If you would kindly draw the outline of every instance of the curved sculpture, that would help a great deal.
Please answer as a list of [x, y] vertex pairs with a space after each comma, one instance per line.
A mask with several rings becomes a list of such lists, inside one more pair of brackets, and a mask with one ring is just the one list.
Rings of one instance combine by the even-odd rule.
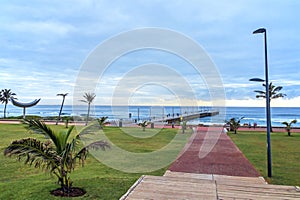
[[11, 99], [11, 100], [13, 104], [14, 105], [18, 107], [22, 107], [23, 109], [23, 117], [25, 120], [25, 111], [27, 107], [31, 107], [36, 105], [41, 99], [35, 99], [34, 101], [27, 103], [23, 103], [19, 102], [14, 99]]

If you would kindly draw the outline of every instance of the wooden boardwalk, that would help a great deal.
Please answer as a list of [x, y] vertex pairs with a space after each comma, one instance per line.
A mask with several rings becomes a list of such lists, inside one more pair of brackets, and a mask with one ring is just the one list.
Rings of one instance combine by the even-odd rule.
[[158, 176], [143, 176], [129, 189], [127, 193], [122, 196], [120, 200], [181, 200], [185, 199], [192, 200], [216, 200], [239, 199], [251, 199], [264, 200], [269, 199], [273, 200], [294, 199], [300, 199], [300, 190], [298, 187], [292, 186], [270, 185], [265, 182], [263, 178], [257, 177], [242, 177], [208, 174], [198, 174], [178, 172], [173, 172], [167, 171], [165, 175], [160, 177]]

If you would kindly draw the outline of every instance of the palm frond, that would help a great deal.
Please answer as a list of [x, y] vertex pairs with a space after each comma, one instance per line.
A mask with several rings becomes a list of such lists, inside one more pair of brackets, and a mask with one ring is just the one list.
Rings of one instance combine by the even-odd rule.
[[272, 90], [274, 91], [272, 92], [280, 92], [278, 91], [282, 90], [283, 87], [282, 86], [278, 86]]
[[104, 129], [103, 128], [105, 124], [105, 120], [106, 121], [108, 117], [100, 117], [102, 118], [97, 118], [98, 123], [100, 127], [100, 129]]
[[265, 94], [265, 91], [255, 90], [253, 91], [260, 94]]
[[65, 147], [63, 152], [61, 154], [63, 164], [66, 166], [68, 171], [74, 170], [75, 166], [76, 156], [73, 156], [77, 142], [77, 139], [75, 138], [69, 143], [67, 143]]
[[110, 146], [107, 142], [103, 141], [97, 141], [95, 142], [94, 142], [88, 145], [83, 148], [77, 153], [76, 157], [74, 157], [74, 161], [77, 157], [79, 159], [82, 165], [83, 166], [84, 166], [84, 162], [89, 152], [89, 149], [100, 150], [98, 149], [105, 150], [107, 149], [105, 148], [110, 148]]
[[57, 139], [57, 149], [58, 147], [57, 151], [59, 154], [63, 152], [66, 147], [68, 139], [74, 127], [75, 126], [71, 126], [66, 132], [64, 131], [58, 132], [60, 133], [55, 133], [55, 135]]
[[244, 119], [244, 116], [240, 118], [237, 122], [239, 124], [242, 119]]
[[60, 159], [57, 155], [56, 151], [52, 148], [50, 144], [44, 143], [35, 139], [36, 138], [24, 138], [26, 139], [22, 139], [14, 141], [4, 150], [4, 155], [9, 157], [14, 156], [18, 156], [16, 157], [20, 160], [25, 157], [25, 164], [33, 165], [37, 168], [48, 169], [52, 171], [56, 170]]
[[97, 141], [95, 142], [94, 142], [86, 146], [85, 148], [89, 149], [100, 150], [98, 149], [105, 150], [107, 149], [105, 148], [110, 148], [109, 142], [108, 144], [106, 141]]
[[25, 119], [24, 118], [23, 123], [28, 126], [26, 126], [27, 129], [32, 131], [35, 133], [42, 134], [49, 137], [55, 145], [57, 149], [57, 152], [61, 152], [61, 145], [59, 139], [53, 130], [43, 122], [39, 120], [33, 119]]
[[256, 95], [256, 98], [266, 98], [266, 96], [264, 95]]
[[50, 136], [49, 137], [55, 133], [43, 122], [39, 120], [35, 119], [24, 119], [22, 123], [26, 125], [26, 129], [34, 132], [35, 133], [42, 134], [46, 136]]
[[42, 134], [49, 137], [55, 145], [57, 153], [60, 154], [62, 153], [63, 149], [64, 149], [69, 136], [72, 131], [74, 127], [72, 126], [70, 127], [66, 133], [61, 132], [59, 133], [54, 132], [52, 129], [43, 122], [39, 120], [35, 119], [25, 119], [23, 122], [26, 126], [27, 129], [32, 131], [36, 133]]
[[289, 123], [287, 122], [283, 122], [281, 123], [287, 126], [289, 126]]
[[286, 94], [279, 93], [275, 95], [272, 95], [270, 98], [272, 99], [281, 98], [286, 96]]

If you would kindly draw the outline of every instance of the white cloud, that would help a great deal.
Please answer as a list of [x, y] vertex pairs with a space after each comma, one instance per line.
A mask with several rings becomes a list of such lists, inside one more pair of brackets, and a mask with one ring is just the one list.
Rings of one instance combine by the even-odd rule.
[[[245, 100], [237, 99], [229, 99], [231, 100], [226, 100], [226, 106], [231, 107], [264, 107], [266, 106], [266, 102], [265, 99], [243, 99]], [[282, 99], [275, 99], [271, 101], [271, 107], [300, 107], [300, 97], [297, 97], [293, 98], [289, 98], [291, 99], [286, 98]]]
[[65, 36], [70, 32], [75, 30], [75, 29], [72, 25], [64, 23], [59, 22], [47, 21], [19, 21], [17, 22], [9, 25], [6, 29], [10, 29], [11, 31], [18, 32], [21, 34], [24, 33], [30, 33], [36, 35], [36, 34], [45, 36], [46, 35], [52, 35], [54, 34], [60, 36]]

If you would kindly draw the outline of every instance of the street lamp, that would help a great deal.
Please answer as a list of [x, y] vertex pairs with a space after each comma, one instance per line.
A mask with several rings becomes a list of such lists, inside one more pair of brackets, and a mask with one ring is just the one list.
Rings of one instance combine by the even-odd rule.
[[265, 80], [258, 78], [254, 78], [249, 80], [252, 81], [261, 82], [265, 82], [266, 96], [266, 115], [267, 133], [267, 157], [268, 177], [272, 177], [272, 165], [271, 146], [271, 142], [270, 138], [271, 126], [270, 107], [270, 100], [269, 89], [268, 70], [267, 51], [267, 35], [266, 30], [265, 28], [261, 28], [256, 30], [252, 33], [255, 34], [264, 33], [264, 37], [265, 53]]

